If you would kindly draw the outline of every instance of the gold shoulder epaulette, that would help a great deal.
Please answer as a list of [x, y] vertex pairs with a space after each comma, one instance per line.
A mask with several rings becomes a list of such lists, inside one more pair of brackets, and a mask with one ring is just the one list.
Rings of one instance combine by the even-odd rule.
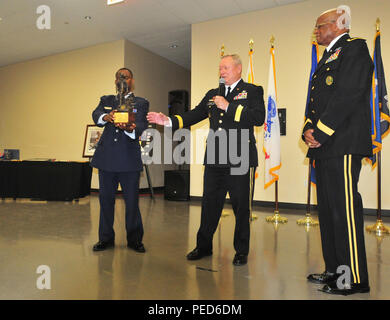
[[365, 41], [367, 40], [362, 38], [356, 37], [352, 38], [346, 40], [349, 42], [360, 39], [361, 40]]

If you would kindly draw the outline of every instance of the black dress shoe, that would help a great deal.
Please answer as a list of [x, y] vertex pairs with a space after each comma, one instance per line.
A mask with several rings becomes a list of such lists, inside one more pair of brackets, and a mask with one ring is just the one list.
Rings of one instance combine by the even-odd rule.
[[198, 260], [206, 256], [210, 256], [212, 255], [212, 251], [207, 251], [196, 248], [194, 250], [187, 254], [187, 260]]
[[342, 288], [338, 288], [337, 283], [338, 282], [334, 281], [325, 285], [322, 289], [318, 290], [329, 294], [339, 295], [343, 295], [345, 296], [357, 293], [367, 293], [370, 291], [370, 287], [367, 283], [353, 284], [346, 286]]
[[107, 249], [110, 248], [114, 247], [114, 241], [112, 240], [110, 241], [98, 241], [93, 247], [93, 251], [102, 251]]
[[247, 255], [239, 254], [235, 254], [235, 256], [233, 260], [233, 265], [238, 266], [244, 265], [247, 264]]
[[141, 253], [145, 253], [146, 251], [146, 250], [142, 242], [137, 242], [139, 243], [128, 244], [127, 247], [134, 250], [135, 251]]
[[307, 278], [308, 281], [313, 283], [320, 284], [327, 284], [329, 283], [337, 280], [338, 276], [336, 273], [331, 273], [327, 271], [322, 272], [324, 273], [318, 274], [310, 274]]

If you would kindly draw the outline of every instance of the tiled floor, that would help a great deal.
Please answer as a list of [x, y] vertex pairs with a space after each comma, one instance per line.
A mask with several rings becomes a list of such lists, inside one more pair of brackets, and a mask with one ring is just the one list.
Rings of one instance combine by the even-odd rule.
[[[99, 213], [98, 195], [94, 194], [77, 202], [34, 202], [27, 200], [0, 200], [0, 299], [161, 299], [165, 300], [176, 299], [182, 300], [193, 299], [241, 299], [245, 300], [272, 299], [390, 299], [390, 237], [378, 239], [373, 235], [366, 233], [366, 243], [371, 290], [370, 294], [360, 294], [348, 297], [332, 296], [317, 291], [320, 286], [306, 282], [307, 273], [322, 272], [324, 268], [322, 259], [319, 228], [315, 226], [308, 231], [295, 223], [305, 215], [305, 211], [281, 210], [281, 214], [289, 219], [287, 224], [275, 226], [265, 221], [265, 217], [273, 213], [272, 209], [255, 207], [253, 212], [259, 217], [251, 223], [251, 247], [247, 266], [236, 267], [231, 264], [234, 254], [232, 237], [234, 226], [234, 218], [230, 205], [225, 205], [225, 211], [230, 214], [222, 218], [214, 238], [214, 256], [191, 262], [184, 257], [195, 245], [196, 234], [200, 219], [200, 202], [179, 202], [165, 201], [161, 195], [153, 201], [147, 195], [140, 198], [140, 206], [145, 230], [144, 241], [147, 252], [143, 255], [127, 249], [124, 225], [124, 203], [121, 197], [117, 197], [115, 222], [116, 248], [107, 251], [95, 253], [91, 248], [97, 240]], [[42, 283], [41, 274], [36, 271], [40, 265], [48, 266], [50, 270], [50, 289], [38, 289], [37, 282]], [[367, 225], [375, 222], [375, 217], [365, 217]], [[384, 222], [389, 225], [390, 219], [385, 217]]]

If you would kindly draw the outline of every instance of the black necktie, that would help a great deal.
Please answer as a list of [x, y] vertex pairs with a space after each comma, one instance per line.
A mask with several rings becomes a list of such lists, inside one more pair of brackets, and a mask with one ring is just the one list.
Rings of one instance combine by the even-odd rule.
[[321, 59], [318, 63], [316, 70], [320, 68], [326, 61], [330, 56], [331, 54], [330, 49], [328, 52], [325, 48], [325, 52], [324, 50], [323, 55]]
[[231, 87], [229, 85], [228, 90], [226, 96], [227, 97], [230, 93]]
[[322, 60], [326, 60], [330, 57], [331, 53], [331, 50], [327, 51], [325, 50], [322, 57], [320, 62], [324, 61]]

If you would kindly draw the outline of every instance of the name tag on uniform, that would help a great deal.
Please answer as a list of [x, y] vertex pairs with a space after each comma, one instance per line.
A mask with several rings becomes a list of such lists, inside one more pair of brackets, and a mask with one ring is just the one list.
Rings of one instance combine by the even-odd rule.
[[247, 99], [247, 93], [245, 90], [239, 93], [239, 94], [235, 96], [233, 100], [246, 99]]
[[112, 110], [112, 107], [104, 107], [105, 110]]

